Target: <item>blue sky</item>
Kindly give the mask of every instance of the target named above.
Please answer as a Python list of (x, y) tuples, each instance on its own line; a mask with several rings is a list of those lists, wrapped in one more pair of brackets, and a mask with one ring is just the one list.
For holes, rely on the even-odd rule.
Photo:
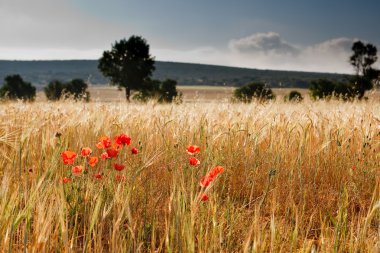
[(347, 61), (353, 41), (360, 39), (380, 46), (380, 35), (378, 25), (380, 21), (380, 1), (372, 0), (355, 1), (321, 0), (317, 1), (311, 0), (270, 0), (264, 1), (246, 0), (227, 1), (223, 0), (90, 0), (2, 0), (0, 4), (0, 29), (2, 36), (0, 43), (0, 59), (98, 59), (103, 50), (109, 49), (114, 41), (135, 34), (145, 37), (151, 46), (151, 51), (157, 60), (191, 62), (268, 69), (279, 69), (351, 73), (352, 69)]

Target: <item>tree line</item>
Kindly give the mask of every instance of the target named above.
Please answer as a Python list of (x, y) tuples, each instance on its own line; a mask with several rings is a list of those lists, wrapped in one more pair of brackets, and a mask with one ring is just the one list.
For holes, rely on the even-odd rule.
[[(119, 89), (124, 89), (127, 102), (133, 99), (141, 101), (145, 101), (154, 98), (161, 102), (173, 102), (174, 100), (181, 101), (182, 94), (177, 91), (177, 81), (169, 79), (162, 81), (152, 79), (152, 75), (155, 68), (155, 60), (150, 54), (150, 47), (146, 40), (139, 36), (131, 36), (128, 40), (123, 39), (112, 44), (111, 49), (104, 51), (102, 56), (98, 62), (98, 68), (104, 76), (108, 78), (111, 85), (118, 86)], [(380, 77), (380, 71), (372, 67), (377, 60), (377, 48), (371, 44), (366, 44), (360, 41), (355, 41), (352, 47), (353, 55), (348, 59), (355, 71), (355, 76), (345, 82), (339, 82), (322, 79), (311, 81), (309, 88), (311, 97), (315, 99), (338, 98), (345, 100), (363, 99), (366, 92), (374, 87), (374, 82)], [(53, 101), (71, 98), (76, 101), (82, 100), (86, 101), (90, 101), (90, 95), (88, 91), (88, 84), (81, 79), (74, 79), (68, 82), (64, 82), (57, 80), (51, 81), (44, 89), (47, 99)], [(36, 88), (30, 83), (23, 80), (20, 75), (12, 75), (6, 77), (3, 85), (0, 89), (0, 98), (11, 99), (19, 99), (27, 101), (33, 101), (36, 95)], [(234, 95), (234, 100), (245, 102), (249, 102), (255, 99), (262, 101), (276, 98), (270, 87), (263, 83), (251, 83), (235, 90)], [(302, 100), (301, 94), (293, 90), (286, 98), (286, 100)]]

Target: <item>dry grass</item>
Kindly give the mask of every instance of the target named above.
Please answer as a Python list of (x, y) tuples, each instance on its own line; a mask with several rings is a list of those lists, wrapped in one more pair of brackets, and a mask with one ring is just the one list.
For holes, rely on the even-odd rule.
[[(380, 248), (380, 192), (379, 188), (380, 104), (376, 102), (368, 103), (317, 102), (313, 103), (287, 104), (278, 101), (268, 104), (188, 103), (181, 105), (159, 105), (152, 103), (146, 105), (119, 103), (35, 103), (31, 104), (13, 103), (0, 104), (0, 174), (0, 247), (2, 251), (55, 252), (144, 252), (148, 251), (181, 252), (310, 252), (313, 248), (325, 252), (378, 252)], [(85, 145), (94, 149), (100, 135), (114, 135), (127, 132), (141, 152), (136, 156), (127, 155), (128, 165), (125, 171), (126, 181), (120, 184), (113, 179), (117, 171), (107, 168), (103, 181), (95, 181), (89, 174), (74, 178), (71, 184), (62, 184), (62, 177), (70, 174), (70, 167), (62, 164), (59, 153), (68, 149), (78, 151)], [(225, 169), (208, 192), (210, 199), (195, 206), (196, 197), (200, 189), (199, 180), (208, 170), (217, 165), (222, 165)], [(189, 166), (185, 149), (190, 143), (201, 146), (201, 166), (194, 168)], [(58, 139), (55, 133), (62, 133)]]

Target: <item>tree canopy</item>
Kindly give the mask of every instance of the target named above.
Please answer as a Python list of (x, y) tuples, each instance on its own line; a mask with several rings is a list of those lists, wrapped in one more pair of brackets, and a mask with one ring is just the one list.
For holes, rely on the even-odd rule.
[(354, 68), (356, 73), (356, 77), (352, 80), (354, 92), (359, 99), (363, 98), (365, 91), (372, 89), (373, 85), (372, 80), (377, 78), (379, 74), (379, 71), (372, 68), (372, 65), (378, 60), (377, 53), (377, 48), (373, 45), (369, 43), (365, 45), (362, 41), (357, 41), (353, 43), (352, 48), (353, 53), (349, 60), (351, 64)]
[(369, 43), (365, 45), (362, 41), (357, 41), (353, 43), (352, 48), (353, 54), (350, 58), (350, 62), (351, 64), (355, 69), (357, 75), (366, 76), (364, 75), (368, 75), (372, 68), (372, 66), (377, 60), (378, 59), (377, 54), (377, 48), (373, 45)]
[(99, 60), (98, 67), (105, 77), (109, 77), (112, 85), (117, 85), (121, 88), (125, 88), (126, 96), (127, 100), (130, 101), (130, 95), (132, 90), (137, 90), (139, 91), (147, 89), (146, 84), (147, 84), (146, 80), (150, 78), (155, 69), (154, 65), (155, 61), (151, 56), (149, 52), (149, 46), (146, 40), (139, 36), (132, 36), (127, 40), (123, 39), (113, 44), (111, 50), (103, 52), (103, 56)]

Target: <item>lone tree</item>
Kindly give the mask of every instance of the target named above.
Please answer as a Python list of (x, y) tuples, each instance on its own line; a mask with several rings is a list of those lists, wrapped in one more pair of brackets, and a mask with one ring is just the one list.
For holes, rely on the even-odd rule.
[(4, 85), (0, 88), (0, 98), (7, 98), (11, 100), (21, 99), (25, 101), (26, 100), (32, 101), (35, 99), (36, 93), (36, 88), (29, 83), (24, 81), (21, 76), (17, 74), (18, 75), (12, 75), (5, 77), (5, 81)]
[(139, 36), (131, 36), (128, 40), (124, 39), (121, 40), (112, 45), (112, 49), (109, 51), (104, 51), (103, 56), (99, 59), (98, 66), (99, 70), (107, 77), (110, 78), (112, 85), (118, 85), (120, 88), (125, 87), (126, 97), (127, 101), (130, 101), (130, 95), (132, 90), (136, 90), (140, 91), (146, 89), (145, 82), (152, 74), (155, 69), (154, 65), (155, 61), (149, 54), (149, 46), (146, 41), (146, 40)]
[(367, 43), (369, 44), (364, 44), (364, 43), (360, 41), (355, 41), (352, 47), (353, 54), (350, 58), (350, 62), (353, 66), (355, 69), (357, 75), (360, 76), (365, 76), (369, 74), (370, 71), (371, 73), (372, 66), (377, 60), (377, 49), (374, 45)]
[(354, 89), (356, 94), (359, 100), (364, 97), (365, 91), (373, 88), (372, 80), (378, 77), (379, 71), (372, 68), (372, 65), (378, 60), (377, 53), (377, 48), (373, 45), (369, 43), (365, 44), (360, 41), (355, 41), (352, 47), (353, 54), (350, 58), (350, 64), (354, 67), (356, 72), (356, 76), (354, 80), (353, 79), (354, 85)]

